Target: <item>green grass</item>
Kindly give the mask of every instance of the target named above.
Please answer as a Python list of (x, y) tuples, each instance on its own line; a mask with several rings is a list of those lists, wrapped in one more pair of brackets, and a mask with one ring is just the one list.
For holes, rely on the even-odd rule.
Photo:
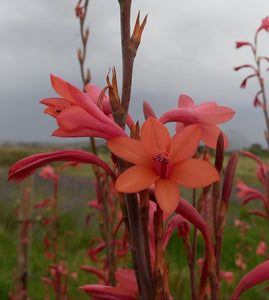
[[(80, 168), (66, 168), (62, 173), (59, 184), (60, 232), (72, 231), (73, 235), (68, 236), (64, 248), (64, 255), (70, 272), (78, 272), (78, 279), (70, 279), (70, 299), (78, 300), (89, 299), (89, 296), (77, 290), (77, 287), (89, 283), (97, 283), (96, 277), (79, 269), (79, 265), (90, 264), (90, 260), (85, 258), (91, 239), (100, 235), (98, 219), (91, 219), (90, 228), (86, 228), (86, 217), (90, 210), (87, 206), (87, 202), (95, 198), (95, 190), (92, 180), (94, 176), (91, 166), (82, 164)], [(36, 173), (30, 181), (18, 184), (11, 182), (7, 182), (7, 176), (8, 168), (19, 159), (32, 154), (55, 150), (48, 147), (38, 145), (24, 146), (26, 145), (14, 146), (7, 145), (0, 148), (0, 263), (2, 272), (0, 272), (0, 299), (7, 299), (7, 295), (10, 290), (16, 261), (16, 253), (18, 237), (17, 217), (14, 215), (14, 211), (22, 196), (27, 183), (32, 186), (31, 197), (32, 203), (39, 202), (52, 195), (53, 189), (51, 181), (42, 179)], [(234, 272), (235, 278), (235, 283), (229, 287), (223, 279), (222, 284), (222, 299), (228, 299), (241, 277), (258, 264), (265, 260), (261, 257), (254, 254), (260, 239), (260, 233), (262, 229), (267, 237), (268, 224), (262, 218), (247, 214), (247, 209), (256, 209), (262, 206), (260, 202), (251, 201), (246, 207), (242, 207), (236, 196), (236, 189), (234, 188), (228, 214), (223, 243), (222, 256), (222, 270)], [(170, 292), (175, 299), (190, 299), (189, 278), (189, 273), (182, 241), (174, 232), (168, 245), (166, 254), (170, 267)], [(39, 279), (43, 276), (47, 276), (46, 269), (49, 263), (44, 257), (44, 250), (42, 244), (45, 231), (40, 222), (33, 223), (31, 242), (31, 256), (29, 286), (29, 296), (34, 300), (44, 299), (44, 285)], [(240, 242), (239, 229), (233, 225), (236, 218), (242, 220), (251, 226), (246, 238), (246, 244), (253, 248), (246, 253), (247, 269), (241, 274), (235, 264), (236, 244)], [(239, 176), (247, 184), (262, 190), (262, 185), (254, 175), (257, 164), (240, 153), (234, 184)], [(243, 293), (241, 299), (269, 299), (269, 295), (262, 288), (269, 283), (264, 283)], [(202, 236), (198, 236), (198, 249), (197, 258), (204, 256), (204, 246)], [(180, 195), (191, 202), (192, 196), (192, 191), (182, 188)], [(103, 159), (109, 162), (109, 156), (103, 147), (100, 152)], [(36, 210), (33, 215), (37, 218), (40, 213)], [(225, 166), (230, 156), (225, 155)]]

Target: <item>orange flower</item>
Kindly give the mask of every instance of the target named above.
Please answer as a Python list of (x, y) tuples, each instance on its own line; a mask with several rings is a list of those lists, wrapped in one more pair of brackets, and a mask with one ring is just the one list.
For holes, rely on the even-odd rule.
[(185, 128), (178, 134), (171, 138), (168, 129), (159, 121), (153, 118), (149, 117), (142, 126), (141, 131), (141, 141), (130, 138), (121, 137), (117, 137), (107, 141), (107, 146), (113, 153), (121, 158), (135, 164), (119, 176), (116, 182), (116, 188), (119, 192), (128, 193), (134, 193), (146, 189), (155, 182), (155, 195), (158, 203), (162, 210), (170, 214), (174, 212), (179, 202), (179, 189), (178, 184), (186, 187), (197, 188), (206, 186), (219, 179), (219, 175), (215, 168), (207, 162), (196, 159), (188, 159), (195, 154), (200, 140), (201, 131), (198, 125), (192, 125)]

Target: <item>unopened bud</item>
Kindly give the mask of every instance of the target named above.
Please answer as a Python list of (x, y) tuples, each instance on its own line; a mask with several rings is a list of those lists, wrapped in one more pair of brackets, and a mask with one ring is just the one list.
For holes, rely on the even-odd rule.
[(89, 83), (91, 80), (91, 76), (90, 71), (91, 70), (87, 69), (86, 83), (85, 85)]
[(78, 51), (78, 58), (81, 63), (83, 59), (82, 58), (82, 53), (80, 48)]
[(143, 110), (145, 119), (148, 119), (146, 118), (151, 117), (157, 119), (156, 115), (151, 106), (145, 101), (143, 103)]
[(89, 35), (89, 28), (87, 28), (85, 32), (85, 36), (84, 37), (87, 42)]

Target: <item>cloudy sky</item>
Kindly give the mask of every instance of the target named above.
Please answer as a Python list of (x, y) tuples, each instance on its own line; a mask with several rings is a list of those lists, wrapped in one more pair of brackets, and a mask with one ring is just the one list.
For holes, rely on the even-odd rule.
[[(263, 131), (265, 126), (262, 111), (253, 107), (253, 99), (258, 89), (257, 79), (250, 79), (246, 89), (240, 89), (240, 83), (251, 72), (246, 70), (237, 72), (233, 71), (234, 66), (254, 62), (249, 48), (235, 49), (235, 41), (253, 41), (254, 34), (262, 19), (269, 14), (269, 0), (165, 0), (133, 0), (132, 19), (133, 24), (139, 9), (142, 17), (148, 13), (148, 20), (135, 62), (131, 109), (130, 111), (134, 119), (142, 120), (142, 100), (149, 102), (159, 116), (165, 111), (176, 107), (179, 94), (186, 94), (193, 98), (196, 104), (208, 101), (215, 101), (220, 105), (229, 106), (235, 110), (236, 114), (233, 120), (221, 127), (230, 138), (234, 147), (238, 144), (245, 146), (255, 142), (265, 145)], [(80, 46), (79, 25), (74, 13), (77, 0), (0, 0), (0, 60), (1, 70), (0, 77), (1, 99), (0, 122), (0, 141), (24, 141), (29, 142), (38, 141), (59, 142), (64, 139), (49, 136), (57, 126), (54, 119), (42, 113), (44, 108), (38, 101), (56, 95), (50, 85), (49, 74), (52, 73), (82, 88), (76, 53)], [(120, 80), (121, 64), (121, 57), (119, 25), (119, 9), (117, 0), (91, 0), (86, 24), (90, 26), (90, 33), (87, 56), (87, 67), (91, 69), (92, 83), (103, 89), (105, 80), (109, 68), (115, 66)], [(263, 31), (259, 36), (260, 55), (269, 55), (269, 33)], [(269, 77), (265, 73), (265, 82), (269, 84)]]

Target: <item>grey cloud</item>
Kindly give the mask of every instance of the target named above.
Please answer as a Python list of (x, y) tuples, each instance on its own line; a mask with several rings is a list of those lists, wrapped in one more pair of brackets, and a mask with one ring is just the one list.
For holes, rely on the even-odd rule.
[[(238, 112), (230, 123), (225, 124), (224, 128), (235, 130), (243, 136), (248, 131), (250, 142), (263, 142), (263, 117), (254, 110), (252, 102), (258, 87), (255, 79), (251, 79), (246, 90), (240, 90), (239, 85), (248, 71), (233, 72), (233, 66), (253, 62), (249, 49), (235, 50), (235, 40), (251, 40), (258, 26), (268, 10), (268, 1), (223, 0), (219, 1), (208, 0), (176, 1), (138, 0), (133, 2), (132, 25), (140, 8), (142, 18), (148, 13), (149, 15), (135, 63), (131, 109), (134, 119), (143, 120), (142, 106), (143, 100), (148, 101), (160, 116), (163, 111), (176, 107), (179, 94), (189, 94), (197, 104), (206, 101), (215, 101), (219, 104), (235, 107)], [(80, 46), (79, 27), (74, 11), (76, 1), (57, 0), (53, 1), (41, 0), (37, 1), (31, 0), (3, 0), (0, 5), (0, 64), (3, 71), (0, 75), (1, 99), (0, 128), (9, 128), (7, 132), (1, 131), (0, 140), (28, 140), (51, 141), (57, 139), (49, 136), (56, 127), (55, 120), (43, 114), (43, 107), (37, 102), (42, 99), (56, 95), (50, 85), (49, 74), (53, 73), (76, 85), (81, 86), (80, 76), (76, 53)], [(92, 82), (101, 88), (105, 86), (105, 78), (110, 67), (116, 66), (119, 82), (121, 78), (121, 56), (118, 1), (99, 0), (90, 2), (86, 23), (90, 28), (90, 33), (87, 56), (87, 66), (91, 70)], [(268, 52), (269, 40), (267, 33), (262, 33), (260, 44), (264, 45), (262, 51)]]

